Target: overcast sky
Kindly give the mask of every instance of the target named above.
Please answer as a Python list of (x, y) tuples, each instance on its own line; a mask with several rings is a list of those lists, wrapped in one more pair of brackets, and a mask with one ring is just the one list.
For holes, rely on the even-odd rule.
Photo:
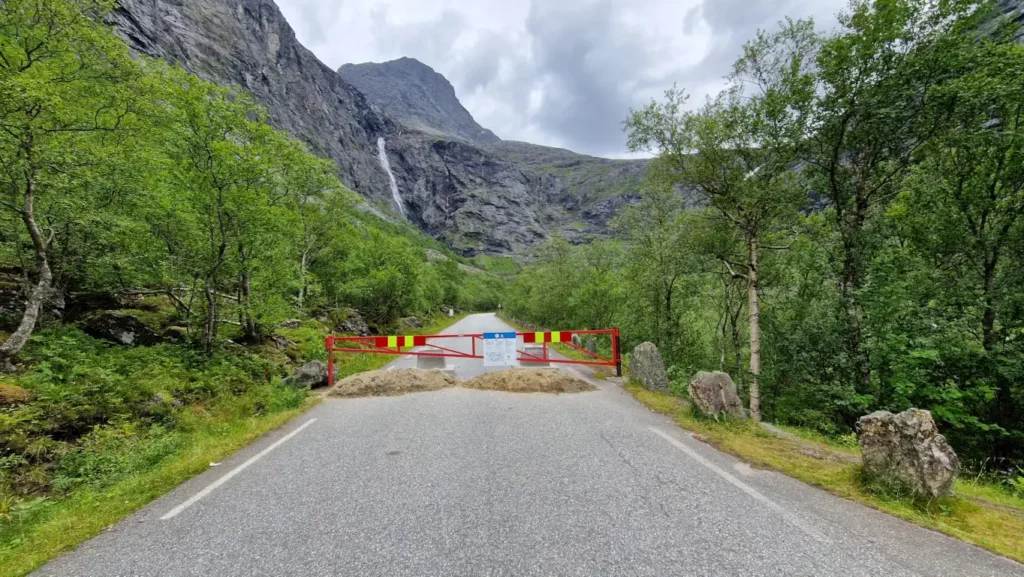
[(718, 92), (742, 44), (760, 28), (772, 28), (783, 16), (814, 17), (820, 27), (831, 27), (843, 0), (276, 0), (302, 43), (333, 69), (346, 63), (380, 62), (408, 56), (422, 61), (449, 79), (462, 103), (481, 125), (492, 130), (502, 139), (527, 141), (603, 156), (622, 156), (627, 152), (621, 125), (630, 108), (644, 105), (676, 82), (701, 102), (706, 94)]

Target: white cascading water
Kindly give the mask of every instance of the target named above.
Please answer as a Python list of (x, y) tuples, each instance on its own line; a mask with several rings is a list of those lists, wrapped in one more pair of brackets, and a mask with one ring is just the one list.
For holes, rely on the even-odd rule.
[(390, 164), (386, 152), (386, 142), (383, 137), (379, 137), (377, 141), (379, 156), (379, 161), (381, 166), (387, 173), (389, 178), (392, 195), (402, 217), (406, 216), (403, 202), (401, 198), (396, 180), (390, 168)]

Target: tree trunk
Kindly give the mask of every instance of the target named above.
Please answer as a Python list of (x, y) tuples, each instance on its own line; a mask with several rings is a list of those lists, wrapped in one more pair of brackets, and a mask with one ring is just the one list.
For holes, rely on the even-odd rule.
[(856, 374), (855, 389), (858, 394), (864, 395), (871, 394), (871, 365), (870, 358), (863, 345), (862, 310), (859, 293), (862, 281), (862, 255), (864, 248), (861, 240), (869, 206), (862, 190), (858, 189), (852, 209), (852, 214), (847, 221), (841, 215), (839, 224), (843, 248), (843, 266), (840, 284), (840, 291), (845, 310), (847, 323), (845, 339), (848, 354), (852, 360)]
[(31, 335), (37, 323), (43, 303), (51, 289), (53, 278), (52, 271), (49, 265), (49, 243), (44, 239), (34, 217), (34, 192), (35, 178), (34, 171), (27, 183), (21, 216), (32, 240), (35, 254), (37, 280), (27, 300), (20, 324), (14, 333), (0, 345), (0, 372), (15, 372), (16, 368), (13, 364), (13, 358), (19, 354)]
[(219, 312), (218, 307), (216, 290), (212, 279), (207, 279), (204, 285), (204, 293), (207, 304), (207, 318), (204, 326), (203, 339), (204, 346), (207, 350), (211, 349), (217, 333), (217, 320)]
[(761, 421), (759, 377), (761, 373), (761, 345), (759, 289), (758, 270), (758, 242), (756, 237), (751, 235), (748, 239), (748, 302), (750, 326), (750, 353), (749, 370), (750, 380), (748, 384), (750, 401), (750, 418), (755, 421)]
[(304, 302), (307, 289), (307, 272), (308, 246), (307, 249), (302, 252), (300, 263), (300, 288), (298, 293), (297, 306), (300, 313), (304, 311)]
[(244, 268), (240, 275), (240, 288), (239, 303), (241, 322), (244, 333), (244, 339), (250, 343), (259, 343), (262, 339), (261, 331), (257, 322), (253, 319), (251, 305), (251, 276), (249, 270)]
[(984, 350), (989, 353), (993, 351), (995, 344), (995, 323), (996, 319), (995, 296), (996, 269), (999, 257), (998, 248), (985, 259), (983, 267), (983, 296), (984, 310), (982, 320), (982, 342)]

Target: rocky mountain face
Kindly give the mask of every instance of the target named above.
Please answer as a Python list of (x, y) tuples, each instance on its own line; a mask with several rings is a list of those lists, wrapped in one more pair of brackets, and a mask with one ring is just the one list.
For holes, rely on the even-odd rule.
[(396, 60), (383, 63), (345, 64), (337, 70), (342, 78), (363, 93), (372, 102), (380, 106), (388, 115), (413, 129), (442, 136), (460, 138), (472, 143), (487, 144), (499, 141), (498, 137), (491, 131), (480, 126), (458, 100), (454, 88), (446, 78), (428, 66), (412, 58), (401, 58)]
[(292, 29), (273, 2), (261, 0), (121, 0), (112, 23), (133, 49), (138, 52), (179, 64), (203, 79), (225, 86), (237, 86), (251, 93), (258, 102), (267, 108), (270, 122), (309, 144), (315, 154), (337, 161), (340, 176), (346, 185), (374, 201), (388, 202), (388, 181), (376, 158), (376, 137), (396, 131), (395, 123), (370, 105), (359, 91), (349, 85), (298, 42)]
[(428, 67), (412, 59), (344, 67), (340, 75), (322, 63), (302, 45), (272, 0), (122, 0), (111, 22), (135, 51), (179, 64), (208, 81), (244, 89), (268, 109), (269, 122), (308, 143), (316, 154), (335, 160), (341, 180), (372, 204), (408, 221), (466, 255), (519, 253), (557, 233), (575, 242), (606, 233), (607, 221), (625, 204), (635, 201), (646, 161), (611, 161), (528, 144), (504, 142), (477, 124), (459, 102), (449, 82)]

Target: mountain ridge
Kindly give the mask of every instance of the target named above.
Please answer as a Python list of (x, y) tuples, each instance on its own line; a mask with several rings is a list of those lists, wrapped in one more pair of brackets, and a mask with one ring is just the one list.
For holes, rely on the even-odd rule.
[(478, 144), (492, 144), (500, 140), (493, 132), (479, 125), (458, 98), (454, 88), (446, 78), (415, 58), (403, 57), (398, 59), (381, 63), (344, 64), (337, 70), (343, 79), (358, 89), (369, 99), (398, 121), (420, 131), (457, 137)]
[[(304, 47), (274, 2), (260, 0), (121, 0), (110, 22), (135, 52), (177, 63), (203, 79), (228, 87), (242, 88), (268, 110), (268, 122), (307, 143), (315, 154), (335, 161), (342, 182), (365, 198), (368, 204), (411, 223), (461, 254), (519, 254), (557, 234), (577, 243), (608, 234), (607, 223), (622, 206), (637, 201), (643, 162), (617, 172), (605, 160), (577, 155), (558, 166), (541, 162), (539, 149), (515, 155), (500, 139), (478, 134), (475, 142), (465, 136), (466, 127), (480, 127), (459, 102), (447, 80), (425, 65), (427, 78), (445, 98), (433, 115), (406, 115), (403, 121), (386, 110), (388, 103), (368, 96)], [(402, 204), (395, 202), (389, 178), (394, 177)], [(389, 162), (381, 162), (381, 148)]]

